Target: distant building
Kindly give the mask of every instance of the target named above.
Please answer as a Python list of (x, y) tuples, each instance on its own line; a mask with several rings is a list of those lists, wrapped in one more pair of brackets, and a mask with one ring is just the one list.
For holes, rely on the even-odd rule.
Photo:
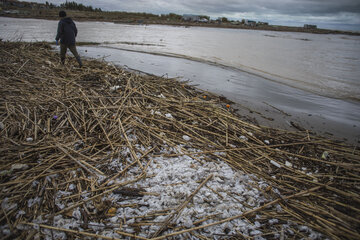
[(251, 26), (252, 27), (256, 26), (256, 21), (252, 21), (252, 20), (245, 19), (244, 24), (247, 26)]
[(182, 16), (182, 19), (185, 21), (190, 21), (195, 22), (200, 20), (200, 16), (199, 15), (185, 14)]
[(265, 24), (266, 26), (270, 24), (267, 22), (262, 22), (260, 21), (256, 24), (264, 26)]
[(304, 29), (317, 29), (317, 25), (304, 24)]
[(200, 18), (198, 21), (200, 22), (207, 23), (210, 21), (206, 18)]

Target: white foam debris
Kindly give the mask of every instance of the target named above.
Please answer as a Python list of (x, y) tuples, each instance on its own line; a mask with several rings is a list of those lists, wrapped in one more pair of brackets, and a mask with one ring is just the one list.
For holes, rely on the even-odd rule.
[(99, 231), (104, 229), (105, 228), (105, 224), (101, 223), (91, 222), (89, 222), (88, 226), (95, 231)]
[(33, 138), (29, 137), (25, 139), (27, 140), (26, 141), (28, 142), (32, 142), (33, 140)]
[(46, 176), (46, 180), (49, 182), (51, 182), (52, 177), (53, 178), (55, 178), (59, 175), (55, 174), (51, 174), (53, 175)]
[(76, 187), (74, 184), (70, 184), (69, 187), (70, 192), (71, 191), (77, 188)]
[(279, 168), (281, 168), (281, 165), (273, 160), (270, 160), (270, 163)]
[[(135, 209), (131, 207), (126, 207), (117, 209), (116, 216), (120, 219), (127, 218), (127, 225), (126, 229), (129, 233), (134, 230), (131, 225), (136, 216), (144, 216), (153, 212), (165, 209), (178, 207), (197, 187), (201, 181), (211, 174), (215, 176), (205, 184), (213, 190), (206, 187), (201, 188), (198, 193), (193, 198), (193, 204), (189, 204), (183, 211), (176, 223), (188, 228), (193, 227), (195, 222), (209, 215), (216, 214), (218, 220), (233, 216), (240, 215), (253, 207), (258, 207), (266, 200), (260, 191), (252, 186), (259, 180), (253, 175), (248, 175), (241, 172), (235, 171), (225, 163), (221, 161), (215, 162), (206, 162), (202, 164), (188, 156), (184, 155), (175, 158), (155, 157), (148, 168), (147, 176), (154, 176), (136, 183), (138, 187), (144, 188), (149, 192), (157, 193), (160, 195), (146, 195), (139, 199), (129, 199), (125, 201), (122, 196), (116, 194), (112, 194), (107, 198), (112, 200), (117, 204), (132, 204), (137, 203), (143, 207)], [(224, 234), (225, 227), (228, 234), (236, 234), (236, 230), (241, 231), (247, 235), (252, 231), (260, 228), (261, 224), (258, 221), (255, 225), (250, 223), (244, 222), (240, 219), (236, 219), (224, 225), (215, 226), (208, 228), (209, 231), (208, 238), (214, 233)], [(156, 225), (150, 226), (142, 226), (142, 232), (148, 237), (160, 227)], [(154, 222), (163, 222), (167, 217), (167, 215), (155, 217)], [(181, 146), (175, 148), (171, 148), (172, 153), (180, 151)], [(122, 179), (122, 181), (128, 181), (137, 175)], [(251, 205), (251, 208), (239, 203), (239, 201), (244, 201), (247, 205)], [(188, 151), (195, 152), (195, 149), (188, 149)], [(242, 230), (236, 227), (242, 225)], [(114, 217), (107, 219), (111, 222)], [(209, 223), (207, 221), (202, 224)]]
[(270, 222), (268, 223), (272, 225), (278, 223), (278, 219), (271, 219), (267, 221)]
[(158, 115), (162, 115), (160, 111), (156, 111), (152, 109), (150, 111), (151, 116), (152, 115), (157, 114)]
[(82, 215), (78, 206), (74, 211), (73, 209), (72, 215), (75, 219), (80, 220), (81, 220), (81, 217)]
[(1, 206), (3, 210), (8, 211), (12, 210), (13, 209), (17, 208), (17, 204), (15, 203), (13, 203), (9, 202), (9, 198), (6, 197), (6, 199), (5, 197), (1, 203)]
[(0, 233), (3, 233), (1, 234), (0, 235), (6, 236), (9, 236), (11, 233), (10, 226), (9, 228), (8, 224), (3, 225), (1, 226), (0, 224)]
[(34, 205), (40, 202), (41, 200), (41, 198), (37, 197), (33, 199), (32, 198), (28, 199), (28, 205), (27, 203), (28, 208), (30, 208)]
[(16, 163), (18, 164), (13, 164), (11, 167), (10, 171), (22, 170), (26, 170), (30, 167), (26, 164), (20, 164)]
[(163, 99), (167, 98), (161, 93), (161, 94), (157, 96), (160, 98), (165, 98)]
[(120, 87), (119, 85), (115, 85), (115, 86), (110, 87), (110, 91), (112, 91), (112, 92), (117, 90), (121, 88)]
[(186, 141), (190, 141), (191, 139), (189, 136), (185, 135), (184, 134), (182, 138)]
[(36, 187), (39, 183), (39, 181), (36, 181), (36, 180), (32, 182), (32, 187)]
[(258, 230), (254, 230), (250, 232), (250, 235), (254, 236), (255, 235), (260, 235), (262, 232)]
[(287, 161), (285, 161), (285, 166), (289, 167), (293, 167), (293, 164)]
[(247, 137), (242, 135), (242, 136), (239, 137), (240, 139), (244, 141), (248, 141), (248, 138)]
[[(73, 218), (68, 219), (63, 217), (62, 215), (56, 215), (53, 219), (53, 226), (65, 229), (78, 229), (80, 232), (82, 229), (78, 220)], [(42, 234), (43, 233), (46, 240), (57, 239), (66, 240), (67, 236), (65, 232), (61, 231), (49, 231), (49, 229), (41, 229)], [(45, 222), (40, 219), (40, 220), (34, 221), (32, 222), (41, 223)]]
[(268, 145), (270, 144), (270, 141), (268, 140), (264, 140), (264, 143)]
[(166, 115), (165, 113), (165, 117), (169, 119), (174, 119), (174, 118), (171, 113), (167, 113)]
[[(166, 157), (167, 154), (181, 154), (186, 145), (170, 147), (164, 144), (155, 156), (149, 156), (150, 163), (147, 168), (146, 177), (125, 187), (141, 188), (150, 193), (140, 197), (129, 197), (113, 192), (101, 197), (101, 202), (106, 202), (108, 208), (115, 207), (116, 211), (99, 222), (88, 222), (87, 227), (99, 235), (122, 239), (126, 236), (119, 235), (116, 231), (131, 233), (147, 238), (156, 232), (164, 221), (197, 189), (201, 182), (209, 176), (213, 176), (193, 197), (178, 216), (173, 221), (176, 225), (185, 229), (212, 223), (231, 217), (239, 216), (252, 209), (259, 207), (274, 199), (268, 199), (263, 195), (264, 189), (269, 186), (263, 179), (259, 179), (254, 175), (235, 170), (224, 161), (217, 159), (210, 161), (204, 161), (204, 156), (198, 155), (195, 159), (187, 155), (182, 155), (175, 157)], [(245, 236), (259, 240), (263, 239), (261, 228), (270, 227), (276, 231), (279, 227), (277, 218), (264, 222), (260, 211), (255, 219), (236, 218), (231, 221), (204, 228), (199, 231), (202, 236), (210, 238), (223, 235), (237, 235), (239, 232)], [(65, 216), (59, 215), (55, 217), (51, 226), (81, 231), (84, 224), (81, 207), (77, 207)], [(127, 147), (123, 147), (117, 158), (110, 158), (105, 167), (120, 172), (132, 162), (130, 151)], [(55, 198), (55, 204), (60, 210), (73, 204), (70, 199), (65, 197), (73, 194), (72, 190), (76, 188), (75, 184), (70, 184), (67, 191), (57, 191)], [(137, 164), (127, 169), (127, 174), (113, 180), (112, 184), (126, 183), (137, 178), (142, 173), (142, 169)], [(93, 201), (89, 201), (84, 204), (90, 212), (99, 213), (97, 205)], [(83, 191), (80, 195), (83, 201), (93, 196), (93, 191)], [(66, 233), (54, 231), (54, 239), (66, 239)], [(51, 232), (41, 228), (41, 233), (45, 235), (45, 239), (51, 239)], [(138, 226), (137, 223), (148, 219), (155, 224)], [(316, 233), (303, 227), (299, 231), (307, 231), (308, 235), (317, 237)], [(291, 235), (290, 223), (284, 225), (285, 234)], [(145, 152), (149, 149), (135, 144), (135, 148)], [(186, 148), (187, 152), (195, 153), (201, 151), (197, 149)], [(283, 211), (278, 203), (274, 206), (279, 213)], [(192, 139), (184, 134), (183, 139), (188, 142)], [(225, 152), (218, 152), (214, 155), (226, 156)], [(42, 223), (42, 218), (32, 221), (38, 224)], [(272, 160), (271, 164), (281, 167), (277, 162)], [(274, 192), (281, 194), (276, 188), (271, 188)], [(175, 230), (169, 229), (164, 234), (169, 233)], [(194, 224), (200, 220), (205, 220), (200, 223)], [(209, 215), (213, 217), (206, 220)], [(94, 176), (88, 176), (90, 180)], [(193, 238), (193, 234), (188, 237)]]
[(21, 210), (19, 211), (18, 211), (16, 215), (16, 219), (17, 219), (21, 216), (25, 214), (25, 211)]
[(226, 153), (224, 152), (214, 152), (215, 155), (220, 156), (226, 156)]

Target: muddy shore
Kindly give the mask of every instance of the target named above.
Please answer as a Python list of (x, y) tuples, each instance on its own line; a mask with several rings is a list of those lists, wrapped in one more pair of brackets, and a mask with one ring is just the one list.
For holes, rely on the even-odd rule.
[[(335, 99), (328, 98), (309, 93), (302, 92), (298, 89), (290, 88), (272, 83), (264, 79), (218, 65), (200, 62), (188, 59), (158, 55), (134, 51), (129, 51), (122, 49), (109, 48), (102, 46), (93, 46), (89, 45), (79, 47), (79, 50), (83, 56), (91, 58), (105, 59), (115, 64), (133, 71), (154, 74), (158, 76), (177, 77), (181, 79), (190, 80), (190, 84), (194, 84), (200, 89), (214, 93), (223, 97), (231, 104), (232, 109), (245, 119), (249, 120), (257, 124), (273, 128), (277, 128), (291, 131), (306, 130), (331, 139), (342, 141), (355, 146), (359, 144), (360, 136), (359, 126), (356, 121), (350, 123), (348, 119), (342, 118), (341, 113), (332, 114), (331, 111), (336, 111), (330, 108), (325, 104), (329, 102), (340, 105), (342, 104), (346, 108), (354, 105)], [(253, 89), (256, 85), (266, 88), (266, 93), (258, 93), (258, 91)], [(237, 78), (243, 78), (242, 82), (236, 82)], [(303, 96), (294, 98), (293, 99), (292, 95)]]

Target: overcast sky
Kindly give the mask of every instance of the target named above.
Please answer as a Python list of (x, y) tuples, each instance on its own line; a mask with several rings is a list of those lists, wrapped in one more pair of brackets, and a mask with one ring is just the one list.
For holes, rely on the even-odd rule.
[[(271, 24), (290, 25), (295, 25), (300, 26), (305, 23), (312, 24), (316, 24), (320, 27), (333, 26), (331, 25), (346, 26), (360, 30), (360, 0), (75, 0), (76, 2), (110, 11), (144, 12), (158, 14), (164, 14), (172, 12), (179, 14), (198, 14), (207, 15), (213, 18), (222, 17), (226, 17), (233, 20), (250, 19), (260, 21), (266, 21)], [(58, 4), (65, 2), (65, 0), (56, 0), (47, 2), (51, 3)], [(36, 2), (46, 2), (42, 0)]]

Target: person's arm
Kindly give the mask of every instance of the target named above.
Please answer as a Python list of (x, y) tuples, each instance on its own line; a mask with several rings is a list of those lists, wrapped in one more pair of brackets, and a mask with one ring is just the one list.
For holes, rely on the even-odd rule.
[(78, 33), (77, 28), (74, 22), (74, 29), (75, 37), (77, 37), (77, 31)]
[(58, 41), (62, 35), (63, 34), (63, 30), (61, 20), (58, 24), (57, 34), (55, 40)]

